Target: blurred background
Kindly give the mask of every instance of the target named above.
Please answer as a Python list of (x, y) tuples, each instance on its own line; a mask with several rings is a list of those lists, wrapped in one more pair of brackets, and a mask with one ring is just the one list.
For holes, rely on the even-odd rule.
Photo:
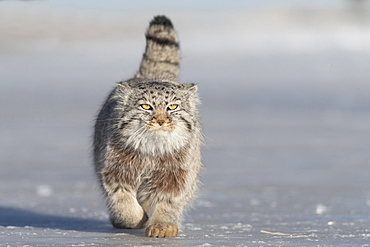
[(116, 82), (130, 78), (137, 71), (145, 45), (144, 33), (153, 15), (164, 14), (171, 19), (180, 37), (182, 50), (181, 81), (198, 83), (202, 100), (202, 119), (205, 136), (203, 185), (193, 220), (213, 221), (215, 217), (201, 213), (211, 208), (219, 215), (227, 205), (240, 214), (220, 219), (226, 222), (243, 219), (247, 222), (253, 222), (249, 215), (253, 212), (260, 212), (260, 218), (254, 217), (254, 224), (269, 224), (261, 220), (266, 212), (285, 212), (286, 217), (294, 212), (307, 214), (309, 218), (326, 213), (335, 216), (357, 214), (356, 218), (368, 221), (370, 204), (369, 180), (370, 144), (370, 3), (366, 0), (295, 1), (291, 0), (249, 1), (128, 1), (110, 0), (104, 1), (37, 0), (33, 1), (0, 1), (0, 197), (2, 206), (33, 209), (54, 214), (72, 214), (77, 211), (86, 216), (107, 219), (93, 173), (90, 154), (91, 138), (95, 116), (105, 98)]

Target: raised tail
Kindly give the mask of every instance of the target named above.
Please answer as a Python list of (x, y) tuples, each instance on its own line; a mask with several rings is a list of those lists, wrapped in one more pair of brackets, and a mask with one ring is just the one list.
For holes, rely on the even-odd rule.
[(166, 16), (156, 16), (150, 23), (146, 33), (146, 49), (142, 59), (139, 71), (135, 75), (136, 78), (161, 79), (165, 79), (177, 81), (179, 70), (180, 53), (179, 44), (179, 40), (171, 22)]

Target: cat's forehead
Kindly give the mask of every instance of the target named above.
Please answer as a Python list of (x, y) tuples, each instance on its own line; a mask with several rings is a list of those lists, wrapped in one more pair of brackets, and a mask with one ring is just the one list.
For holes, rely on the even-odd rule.
[(133, 104), (144, 104), (145, 102), (149, 102), (153, 104), (167, 104), (172, 103), (177, 104), (186, 102), (191, 101), (197, 101), (197, 86), (191, 83), (187, 84), (180, 84), (173, 82), (158, 81), (154, 81), (147, 79), (135, 79), (124, 82), (120, 82), (118, 90), (122, 93), (122, 98), (126, 104), (129, 100)]
[(181, 85), (176, 85), (171, 83), (159, 82), (153, 82), (149, 83), (142, 83), (137, 85), (138, 90), (139, 88), (140, 94), (144, 97), (148, 97), (154, 99), (159, 98), (163, 98), (168, 99), (172, 98), (176, 95), (179, 96), (180, 92)]
[(168, 93), (172, 91), (177, 91), (175, 90), (181, 89), (181, 85), (168, 82), (163, 82), (151, 81), (153, 82), (148, 82), (138, 83), (136, 86), (138, 89), (148, 91), (149, 89), (151, 93), (157, 92), (158, 93)]

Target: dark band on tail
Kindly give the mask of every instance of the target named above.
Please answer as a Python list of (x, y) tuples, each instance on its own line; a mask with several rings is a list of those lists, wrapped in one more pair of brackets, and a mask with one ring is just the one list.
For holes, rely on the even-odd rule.
[(157, 43), (158, 45), (165, 46), (173, 46), (179, 48), (179, 43), (173, 41), (168, 39), (160, 38), (154, 36), (148, 35), (146, 35), (146, 39)]
[(153, 20), (150, 22), (150, 26), (155, 25), (160, 25), (167, 26), (173, 28), (172, 22), (167, 17), (162, 15), (163, 16), (155, 16)]

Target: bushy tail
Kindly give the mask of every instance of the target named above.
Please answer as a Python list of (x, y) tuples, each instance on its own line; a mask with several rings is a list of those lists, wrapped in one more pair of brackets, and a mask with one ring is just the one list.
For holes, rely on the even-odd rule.
[(135, 75), (136, 78), (161, 79), (167, 79), (176, 81), (178, 76), (179, 70), (180, 53), (179, 42), (177, 35), (170, 20), (164, 16), (156, 16), (150, 23), (146, 33), (146, 49), (142, 59), (139, 71)]

